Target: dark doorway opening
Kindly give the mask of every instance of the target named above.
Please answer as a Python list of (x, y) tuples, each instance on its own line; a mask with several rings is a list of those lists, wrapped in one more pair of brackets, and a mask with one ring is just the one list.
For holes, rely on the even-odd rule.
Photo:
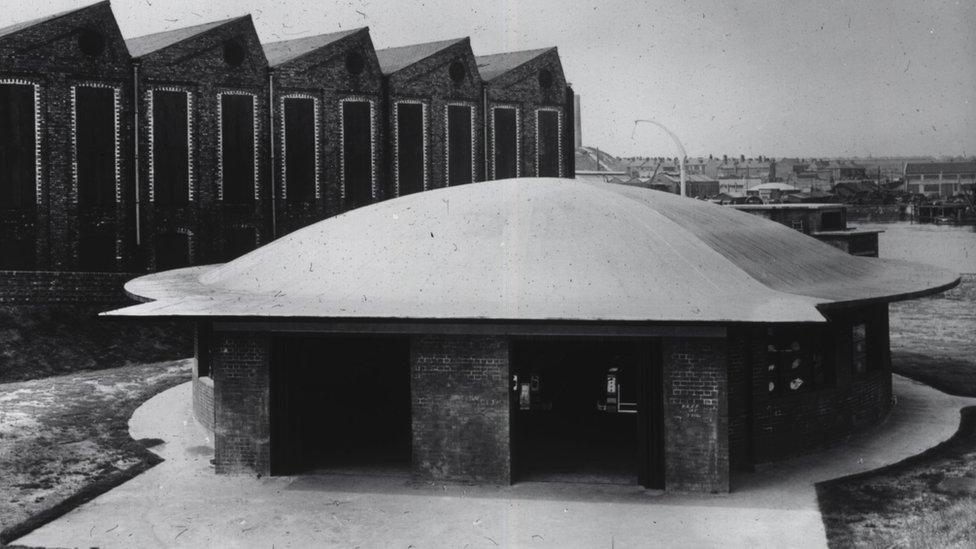
[(343, 101), (342, 106), (342, 122), (343, 152), (342, 175), (347, 207), (354, 208), (371, 203), (373, 199), (372, 181), (373, 160), (371, 114), (371, 104), (365, 101)]
[(75, 91), (77, 177), (79, 202), (82, 206), (115, 204), (115, 173), (116, 149), (115, 120), (115, 89), (99, 87), (77, 87)]
[(0, 84), (0, 128), (4, 128), (0, 133), (0, 209), (31, 208), (35, 205), (36, 165), (36, 142), (34, 108), (34, 89), (32, 85), (9, 84)]
[(315, 114), (316, 103), (312, 98), (298, 97), (284, 99), (284, 140), (283, 145), (285, 149), (284, 168), (284, 175), (287, 199), (291, 201), (304, 202), (315, 200), (316, 173)]
[(310, 337), (285, 336), (275, 339), (272, 357), (271, 380), (271, 472), (277, 476), (317, 470), (390, 474), (409, 473), (412, 432), (411, 419), (409, 342), (408, 338), (337, 336)]
[(254, 99), (252, 95), (232, 94), (223, 94), (221, 98), (221, 168), (224, 202), (235, 204), (250, 203), (254, 201), (255, 183), (255, 154)]
[(397, 178), (399, 195), (406, 195), (424, 190), (424, 167), (425, 163), (423, 105), (418, 103), (398, 103), (396, 107), (397, 111)]
[(163, 205), (186, 205), (189, 199), (189, 162), (188, 107), (187, 93), (183, 92), (156, 90), (153, 94), (153, 170), (154, 202)]
[(559, 151), (559, 137), (558, 112), (547, 110), (537, 111), (538, 133), (537, 153), (538, 163), (538, 177), (558, 177), (560, 164)]
[(448, 144), (449, 148), (448, 163), (448, 169), (449, 185), (467, 184), (473, 182), (473, 166), (474, 162), (472, 117), (473, 107), (462, 105), (449, 105), (448, 110)]
[(644, 340), (600, 339), (588, 340), (548, 339), (515, 341), (512, 347), (512, 366), (516, 377), (512, 400), (513, 430), (513, 476), (516, 481), (542, 481), (635, 484), (653, 488), (663, 488), (663, 416), (661, 408), (661, 392), (660, 363), (656, 361), (653, 342)]
[(516, 108), (493, 108), (493, 161), (494, 165), (493, 174), (495, 179), (513, 178), (518, 176), (518, 135)]

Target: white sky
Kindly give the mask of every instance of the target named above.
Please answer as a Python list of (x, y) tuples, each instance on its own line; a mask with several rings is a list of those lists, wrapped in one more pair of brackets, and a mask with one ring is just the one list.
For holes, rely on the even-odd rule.
[[(583, 142), (619, 155), (674, 155), (674, 149), (662, 131), (644, 124), (631, 136), (635, 118), (652, 118), (668, 126), (682, 139), (689, 155), (802, 156), (944, 154), (976, 154), (976, 2), (907, 0), (789, 2), (693, 0), (674, 2), (539, 0), (483, 0), (467, 3), (447, 0), (114, 0), (113, 7), (124, 36), (129, 37), (251, 13), (262, 41), (274, 41), (368, 25), (377, 48), (470, 35), (475, 54), (558, 45), (567, 77), (582, 96)], [(92, 3), (88, 0), (0, 0), (0, 26)]]

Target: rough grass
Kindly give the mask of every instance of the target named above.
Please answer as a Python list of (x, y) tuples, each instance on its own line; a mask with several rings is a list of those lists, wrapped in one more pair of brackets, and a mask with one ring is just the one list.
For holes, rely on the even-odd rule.
[(123, 322), (97, 318), (98, 312), (117, 307), (115, 305), (0, 305), (0, 383), (35, 379), (77, 371), (119, 367), (127, 364), (155, 362), (193, 354), (191, 328), (187, 323), (157, 322)]
[(145, 449), (152, 441), (133, 441), (128, 434), (128, 421), (135, 409), (152, 395), (191, 379), (191, 362), (182, 360), (93, 371), (21, 382), (0, 384), (0, 535), (0, 545), (21, 536), (40, 525), (121, 483), (158, 462), (159, 457)]
[[(830, 547), (973, 547), (976, 543), (976, 406), (963, 409), (959, 430), (950, 440), (928, 451), (888, 467), (858, 475), (825, 482), (816, 487)], [(943, 295), (891, 305), (890, 309), (892, 362), (893, 370), (951, 394), (976, 397), (976, 275), (964, 275), (961, 285)]]

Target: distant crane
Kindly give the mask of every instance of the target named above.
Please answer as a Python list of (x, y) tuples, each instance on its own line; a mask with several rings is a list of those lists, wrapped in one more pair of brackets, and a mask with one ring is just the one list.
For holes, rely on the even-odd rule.
[(685, 161), (686, 153), (682, 143), (674, 133), (662, 124), (653, 120), (645, 119), (637, 119), (635, 123), (631, 138), (633, 138), (635, 132), (638, 124), (643, 123), (648, 123), (656, 126), (664, 130), (673, 141), (679, 152), (680, 187), (680, 196), (686, 196), (686, 178)]

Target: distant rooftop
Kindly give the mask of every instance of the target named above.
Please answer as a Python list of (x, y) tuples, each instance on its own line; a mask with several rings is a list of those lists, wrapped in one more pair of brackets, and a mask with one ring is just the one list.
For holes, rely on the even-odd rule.
[(284, 41), (262, 44), (270, 66), (277, 66), (288, 62), (363, 30), (368, 27), (359, 28)]
[(132, 57), (137, 58), (163, 49), (231, 22), (246, 18), (247, 15), (233, 18), (210, 22), (198, 25), (165, 31), (133, 38), (126, 40), (126, 45)]
[(382, 72), (387, 75), (397, 72), (402, 69), (414, 64), (466, 39), (467, 38), (458, 38), (448, 40), (409, 45), (384, 49), (375, 51)]
[(976, 174), (976, 162), (967, 161), (961, 162), (912, 162), (906, 163), (905, 170), (905, 175), (918, 175), (922, 174), (929, 175), (936, 175), (940, 174), (947, 175), (951, 175)]
[(500, 53), (480, 56), (476, 56), (476, 60), (482, 79), (487, 82), (512, 70), (543, 54), (556, 48), (551, 47), (549, 48)]

